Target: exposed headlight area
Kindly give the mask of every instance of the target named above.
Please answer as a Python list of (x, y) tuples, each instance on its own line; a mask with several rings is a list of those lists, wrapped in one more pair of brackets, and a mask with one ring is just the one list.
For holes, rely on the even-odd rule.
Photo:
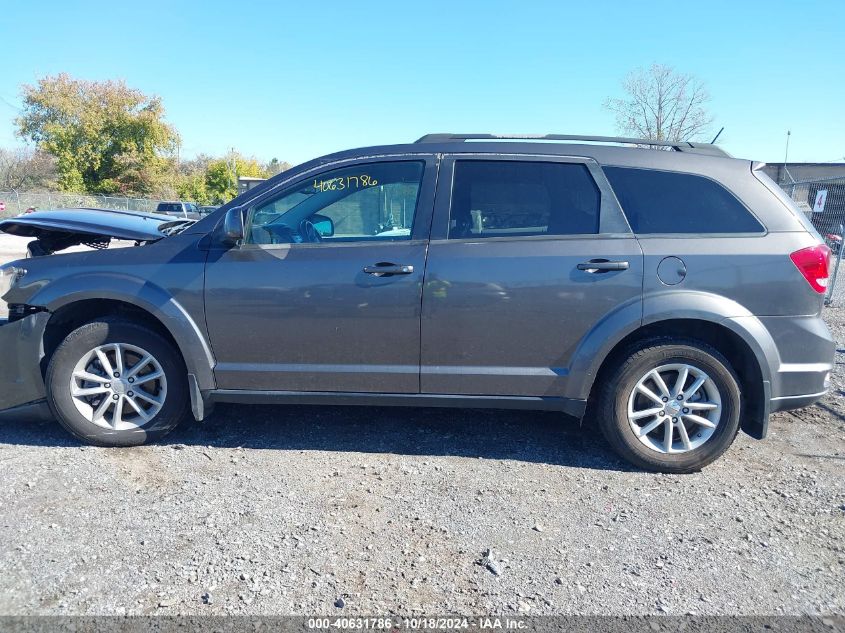
[(15, 266), (8, 265), (4, 266), (0, 266), (0, 298), (4, 297), (17, 283), (26, 273), (25, 269)]
[(8, 322), (10, 323), (24, 318), (34, 313), (46, 311), (46, 308), (38, 306), (34, 306), (23, 304), (9, 304), (8, 309)]

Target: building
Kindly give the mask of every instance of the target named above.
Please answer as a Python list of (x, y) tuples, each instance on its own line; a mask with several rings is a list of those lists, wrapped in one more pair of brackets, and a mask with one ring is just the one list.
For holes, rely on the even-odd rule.
[(255, 177), (239, 176), (238, 179), (238, 193), (239, 195), (257, 186), (267, 179)]

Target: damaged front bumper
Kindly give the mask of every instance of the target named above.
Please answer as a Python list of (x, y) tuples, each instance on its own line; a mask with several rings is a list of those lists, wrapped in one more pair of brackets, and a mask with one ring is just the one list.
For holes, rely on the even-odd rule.
[(12, 409), (45, 400), (46, 395), (42, 367), (44, 333), (50, 314), (46, 312), (38, 312), (13, 321), (0, 320), (0, 412), (5, 413)]

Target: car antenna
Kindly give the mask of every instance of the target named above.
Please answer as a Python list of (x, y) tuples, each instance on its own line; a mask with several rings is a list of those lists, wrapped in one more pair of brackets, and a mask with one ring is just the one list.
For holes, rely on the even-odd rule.
[(723, 126), (716, 135), (711, 142), (711, 144), (715, 144), (716, 141), (719, 137), (724, 129), (724, 126)]

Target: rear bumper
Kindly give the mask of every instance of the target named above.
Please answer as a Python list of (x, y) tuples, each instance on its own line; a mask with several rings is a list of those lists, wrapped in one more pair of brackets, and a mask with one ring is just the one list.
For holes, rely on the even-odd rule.
[(727, 319), (733, 330), (742, 336), (753, 352), (761, 370), (762, 388), (758, 395), (745, 400), (742, 429), (751, 436), (758, 439), (766, 437), (770, 413), (809, 406), (821, 398), (827, 392), (834, 361), (835, 344), (828, 328), (820, 316), (737, 317)]
[(831, 373), (833, 369), (835, 350), (835, 343), (829, 330), (821, 317), (764, 317), (760, 319), (772, 337), (777, 350), (779, 361), (778, 365), (771, 368), (771, 411), (779, 411), (799, 408), (810, 405), (822, 397), (829, 389)]
[(45, 399), (45, 387), (41, 369), (41, 360), (43, 356), (43, 336), (50, 314), (45, 312), (39, 312), (13, 322), (0, 320), (0, 349), (3, 353), (0, 359), (0, 412)]
[(825, 395), (828, 391), (823, 391), (818, 393), (779, 397), (770, 399), (771, 406), (770, 410), (771, 412), (792, 410), (801, 408), (812, 405)]

